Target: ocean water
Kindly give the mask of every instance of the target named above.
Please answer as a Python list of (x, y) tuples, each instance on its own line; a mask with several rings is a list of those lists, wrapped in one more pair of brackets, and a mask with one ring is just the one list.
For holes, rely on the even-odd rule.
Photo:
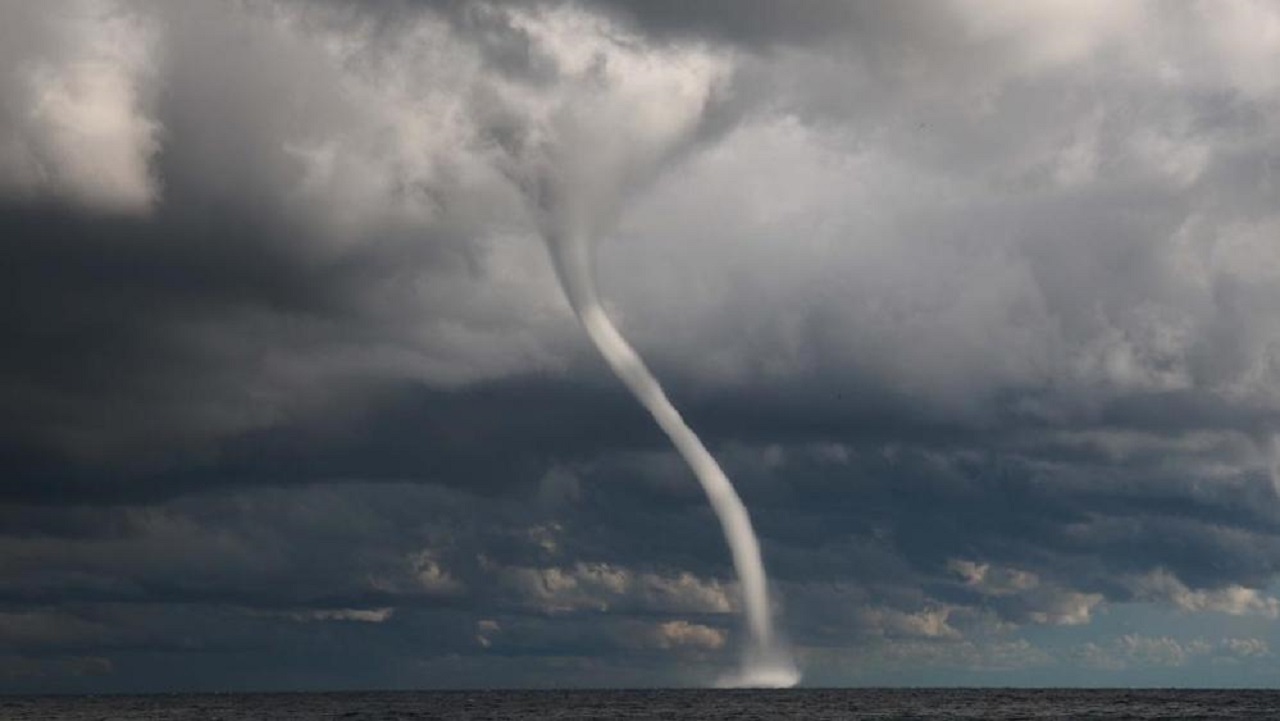
[(1099, 690), (941, 689), (799, 689), (780, 691), (728, 690), (359, 692), (335, 693), (231, 694), (183, 694), (135, 696), (0, 696), (0, 718), (9, 721), (60, 719), (75, 721), (220, 721), (328, 719), (350, 721), (431, 720), (466, 721), (528, 719), (579, 720), (661, 719), (665, 720), (882, 719), (1280, 719), (1280, 691), (1234, 690)]

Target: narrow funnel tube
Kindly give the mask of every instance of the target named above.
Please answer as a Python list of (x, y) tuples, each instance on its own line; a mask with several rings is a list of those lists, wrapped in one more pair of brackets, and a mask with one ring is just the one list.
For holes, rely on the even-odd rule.
[(747, 626), (751, 637), (752, 652), (748, 657), (762, 653), (776, 657), (765, 572), (758, 543), (747, 510), (726, 475), (698, 437), (683, 419), (643, 361), (617, 329), (602, 307), (596, 285), (590, 241), (584, 237), (551, 237), (548, 242), (559, 279), (573, 309), (590, 337), (610, 367), (649, 412), (693, 471), (707, 496), (724, 532), (741, 586)]

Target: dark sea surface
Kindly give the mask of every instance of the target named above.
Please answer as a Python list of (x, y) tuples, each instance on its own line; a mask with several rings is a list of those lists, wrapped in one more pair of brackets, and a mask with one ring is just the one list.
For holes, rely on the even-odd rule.
[(782, 691), (724, 690), (365, 692), (256, 694), (187, 694), (135, 696), (0, 696), (0, 720), (17, 721), (32, 719), (66, 719), (78, 721), (170, 720), (235, 721), (254, 719), (339, 719), (347, 721), (414, 719), (465, 721), (520, 719), (815, 719), (1280, 719), (1280, 691), (1234, 690), (1069, 690), (962, 689), (801, 689)]

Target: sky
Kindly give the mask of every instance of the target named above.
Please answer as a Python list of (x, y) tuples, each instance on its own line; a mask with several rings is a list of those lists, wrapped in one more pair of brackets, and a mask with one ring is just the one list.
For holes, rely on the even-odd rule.
[[(745, 638), (731, 556), (698, 483), (583, 334), (557, 282), (544, 241), (547, 202), (588, 211), (601, 291), (610, 312), (736, 484), (758, 531), (778, 616), (808, 685), (1272, 686), (1280, 669), (1280, 197), (1280, 4), (1258, 1), (773, 0), (304, 1), (0, 0), (0, 692), (708, 685), (736, 666)], [(574, 184), (547, 183), (548, 169), (591, 169)]]

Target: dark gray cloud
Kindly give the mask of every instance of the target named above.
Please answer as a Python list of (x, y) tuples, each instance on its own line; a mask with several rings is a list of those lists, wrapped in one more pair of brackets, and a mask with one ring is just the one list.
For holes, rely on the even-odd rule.
[[(209, 688), (708, 683), (737, 656), (736, 591), (718, 526), (688, 473), (577, 331), (537, 237), (543, 193), (577, 187), (607, 231), (598, 248), (601, 284), (614, 314), (738, 484), (761, 534), (786, 629), (816, 683), (1064, 683), (1124, 672), (1137, 682), (1187, 683), (1208, 667), (1274, 671), (1277, 566), (1277, 346), (1276, 83), (1272, 8), (1240, 2), (1210, 8), (1082, 3), (719, 3), (397, 3), (368, 8), (301, 0), (227, 5), (75, 0), (58, 11), (0, 2), (0, 332), (0, 687), (9, 690), (148, 690), (205, 684)], [(609, 187), (582, 185), (593, 163), (619, 166)]]
[(648, 32), (660, 36), (690, 37), (701, 40), (710, 39), (757, 45), (805, 42), (840, 34), (858, 21), (861, 16), (894, 14), (900, 10), (868, 3), (852, 3), (839, 0), (804, 0), (785, 7), (767, 1), (727, 2), (720, 0), (701, 0), (683, 3), (672, 0), (659, 0), (655, 2), (640, 2), (604, 0), (593, 5), (611, 10)]

